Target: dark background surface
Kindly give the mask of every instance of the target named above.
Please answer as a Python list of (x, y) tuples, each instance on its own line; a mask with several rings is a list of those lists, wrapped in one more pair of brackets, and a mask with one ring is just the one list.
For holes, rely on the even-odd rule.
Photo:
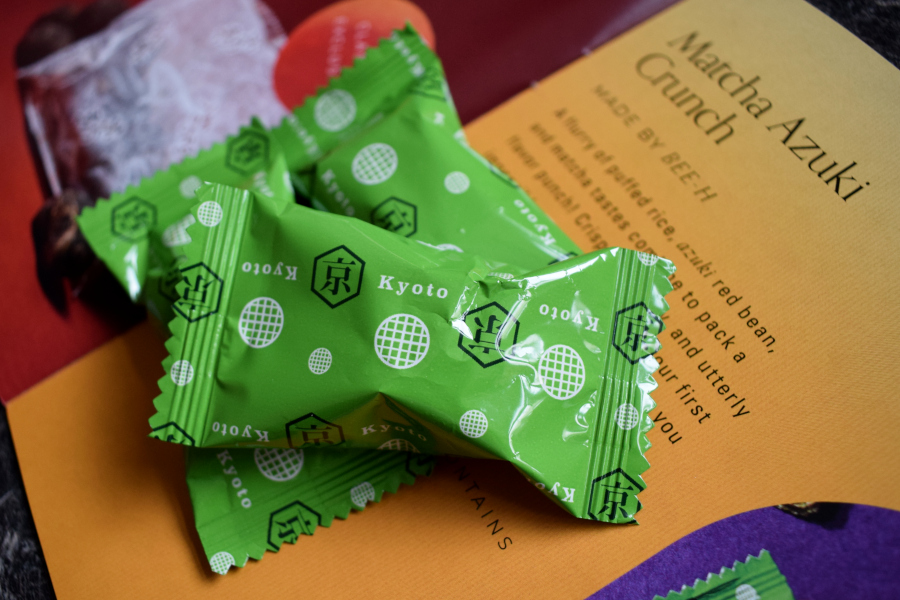
[[(471, 120), (578, 57), (584, 49), (592, 49), (670, 4), (673, 0), (576, 0), (548, 3), (539, 1), (515, 2), (461, 0), (457, 2), (418, 0), (434, 24), (438, 52), (444, 60), (449, 82), (464, 122)], [(28, 505), (9, 432), (5, 409), (0, 406), (0, 600), (43, 600), (55, 597)], [(662, 593), (728, 564), (737, 550), (724, 546), (722, 556), (732, 556), (713, 567), (693, 561), (691, 549), (707, 545), (712, 531), (720, 537), (738, 536), (758, 531), (754, 514), (776, 509), (762, 509), (709, 526), (669, 547), (682, 559), (676, 565), (664, 559), (665, 550), (607, 588), (598, 598), (626, 597), (651, 592), (647, 577), (669, 563), (665, 578), (672, 580), (663, 588), (652, 588), (652, 593)], [(812, 4), (843, 25), (896, 66), (900, 66), (900, 0), (810, 0)], [(893, 533), (887, 537), (856, 538), (852, 550), (864, 561), (900, 564), (882, 553), (897, 542), (895, 515), (864, 507), (849, 507), (851, 518), (875, 531), (882, 524)], [(328, 1), (283, 2), (270, 1), (287, 31)], [(769, 535), (808, 528), (809, 524), (791, 521), (795, 517), (779, 514), (764, 519), (773, 524), (767, 531)], [(864, 573), (835, 562), (835, 571), (843, 578), (864, 577)], [(835, 597), (822, 588), (818, 600)], [(900, 584), (900, 573), (885, 584)]]

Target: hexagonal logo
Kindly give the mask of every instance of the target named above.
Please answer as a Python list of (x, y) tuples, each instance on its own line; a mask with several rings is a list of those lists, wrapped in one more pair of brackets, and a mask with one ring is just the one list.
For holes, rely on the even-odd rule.
[(409, 237), (417, 232), (417, 207), (411, 203), (396, 197), (391, 197), (374, 208), (371, 214), (371, 222), (379, 227), (405, 237)]
[(181, 444), (191, 446), (195, 446), (195, 440), (182, 428), (176, 422), (170, 422), (152, 429), (150, 436), (151, 437), (168, 442)]
[(341, 245), (317, 256), (314, 260), (312, 275), (311, 290), (329, 306), (335, 308), (358, 296), (360, 292), (365, 263), (362, 259), (345, 246)]
[(158, 284), (158, 290), (161, 295), (173, 303), (179, 299), (179, 295), (177, 289), (177, 285), (184, 280), (184, 278), (176, 260), (163, 274), (159, 279)]
[(588, 514), (593, 519), (613, 523), (635, 523), (634, 515), (641, 509), (641, 503), (636, 496), (645, 488), (624, 472), (620, 467), (612, 471), (594, 479), (591, 486), (588, 508)]
[(179, 292), (176, 287), (176, 298), (173, 303), (173, 309), (189, 321), (195, 322), (214, 314), (218, 312), (220, 305), (223, 286), (223, 280), (202, 262), (180, 269), (182, 278), (186, 285)]
[(232, 170), (243, 175), (251, 175), (257, 172), (265, 170), (269, 160), (269, 141), (266, 135), (261, 132), (248, 129), (235, 138), (230, 139), (227, 143), (225, 165)]
[(515, 318), (511, 317), (506, 309), (496, 302), (492, 302), (465, 313), (462, 319), (454, 322), (454, 326), (460, 333), (457, 346), (483, 368), (494, 366), (503, 362), (506, 351), (518, 341), (519, 323)]
[(291, 448), (301, 448), (308, 445), (315, 446), (335, 446), (341, 444), (345, 441), (342, 427), (324, 420), (312, 413), (305, 415), (286, 424), (286, 437)]
[(270, 514), (267, 540), (269, 545), (273, 550), (277, 551), (283, 543), (295, 543), (301, 534), (306, 535), (312, 535), (316, 527), (321, 524), (321, 514), (299, 501), (294, 501)]
[(111, 212), (111, 232), (119, 237), (129, 241), (137, 241), (145, 236), (155, 226), (157, 216), (155, 206), (139, 197), (132, 197), (117, 205)]
[(657, 337), (664, 327), (662, 320), (651, 311), (642, 301), (617, 312), (613, 329), (612, 342), (617, 351), (633, 365), (643, 358), (658, 351), (660, 346)]

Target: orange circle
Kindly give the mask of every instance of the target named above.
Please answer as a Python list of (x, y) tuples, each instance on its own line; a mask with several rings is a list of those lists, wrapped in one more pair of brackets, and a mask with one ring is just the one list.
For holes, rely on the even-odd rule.
[(429, 47), (434, 48), (434, 33), (429, 20), (423, 11), (413, 3), (403, 0), (345, 0), (328, 6), (312, 15), (295, 28), (282, 48), (274, 68), (273, 78), (276, 95), (289, 110), (303, 103), (306, 97), (315, 94), (318, 88), (327, 84), (329, 79), (339, 74), (342, 67), (351, 65), (354, 59), (365, 54), (366, 49), (377, 44), (378, 40), (389, 35), (393, 30), (402, 28), (410, 22)]

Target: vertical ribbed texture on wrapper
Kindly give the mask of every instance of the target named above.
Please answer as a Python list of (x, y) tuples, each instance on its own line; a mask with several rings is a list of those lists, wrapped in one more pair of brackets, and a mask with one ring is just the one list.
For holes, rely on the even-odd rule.
[[(211, 426), (207, 417), (216, 373), (218, 352), (224, 327), (224, 319), (219, 315), (225, 313), (230, 301), (234, 282), (234, 277), (223, 277), (217, 311), (190, 322), (179, 307), (179, 302), (175, 302), (176, 316), (168, 325), (172, 335), (165, 344), (169, 355), (162, 363), (167, 375), (159, 379), (160, 394), (153, 403), (158, 412), (150, 419), (151, 437), (195, 446), (203, 431)], [(252, 204), (251, 192), (219, 185), (205, 185), (198, 190), (198, 199), (215, 202), (222, 208), (223, 214), (220, 224), (215, 227), (204, 227), (198, 222), (186, 228), (193, 240), (186, 248), (186, 269), (201, 265), (217, 275), (229, 272), (237, 262), (247, 217)], [(175, 361), (187, 361), (194, 374), (190, 385), (176, 385), (171, 374)], [(182, 298), (190, 285), (185, 279), (175, 287)], [(193, 211), (196, 217), (199, 206)]]
[[(663, 297), (673, 289), (667, 277), (675, 271), (670, 262), (649, 255), (616, 249), (622, 253), (617, 282), (615, 306), (625, 309), (642, 304), (646, 307), (644, 314), (648, 319), (656, 319), (659, 329), (651, 342), (657, 349), (633, 363), (618, 352), (607, 352), (605, 374), (599, 385), (600, 396), (606, 400), (599, 411), (592, 455), (589, 486), (593, 493), (586, 496), (585, 513), (593, 519), (621, 523), (635, 522), (634, 515), (642, 507), (636, 495), (646, 487), (641, 474), (651, 467), (644, 454), (651, 445), (645, 434), (654, 426), (650, 413), (656, 404), (649, 394), (658, 386), (652, 375), (659, 366), (653, 355), (659, 348), (658, 334), (665, 328), (661, 317), (670, 307)], [(630, 486), (639, 488), (629, 494), (635, 497), (636, 507), (633, 512), (623, 507), (622, 511), (614, 509), (610, 515), (603, 512), (602, 497), (607, 489), (602, 478), (611, 473), (607, 478), (623, 490)], [(638, 413), (638, 425), (627, 431), (617, 424), (617, 410), (624, 405), (634, 406)], [(614, 316), (607, 329), (615, 336), (621, 334), (622, 323)], [(649, 270), (641, 258), (654, 262)]]

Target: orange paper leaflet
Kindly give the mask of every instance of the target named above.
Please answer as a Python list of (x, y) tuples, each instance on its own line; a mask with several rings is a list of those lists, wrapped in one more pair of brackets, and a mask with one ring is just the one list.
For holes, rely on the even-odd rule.
[[(666, 256), (678, 265), (660, 352), (653, 431), (640, 525), (617, 528), (571, 519), (515, 473), (488, 462), (463, 460), (440, 466), (434, 476), (229, 578), (211, 579), (194, 544), (178, 452), (145, 436), (162, 350), (147, 327), (136, 329), (40, 384), (10, 406), (9, 415), (29, 498), (58, 596), (123, 596), (138, 590), (143, 597), (239, 597), (302, 589), (353, 597), (585, 597), (681, 537), (732, 514), (780, 503), (816, 500), (861, 503), (900, 509), (900, 440), (892, 428), (900, 419), (892, 367), (900, 337), (896, 315), (900, 286), (892, 259), (900, 255), (900, 211), (897, 207), (900, 74), (861, 42), (801, 0), (687, 0), (578, 61), (472, 124), (467, 131), (471, 144), (513, 176), (585, 250), (618, 245)], [(386, 572), (404, 585), (378, 585)]]

